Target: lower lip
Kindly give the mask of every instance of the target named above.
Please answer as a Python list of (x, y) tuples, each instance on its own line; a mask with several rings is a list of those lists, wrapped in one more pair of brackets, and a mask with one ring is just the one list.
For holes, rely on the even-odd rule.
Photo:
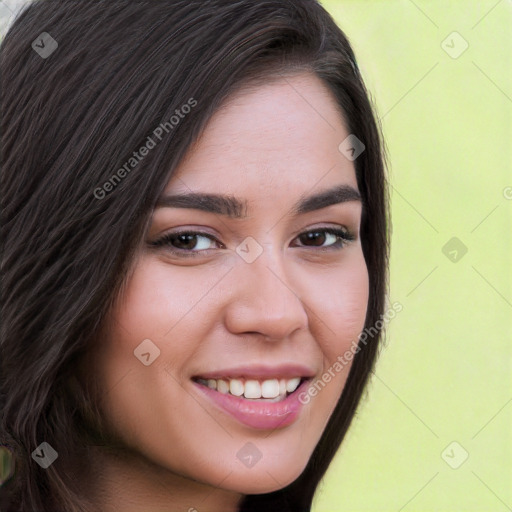
[(244, 425), (257, 429), (275, 429), (285, 427), (293, 423), (297, 418), (301, 410), (302, 404), (299, 400), (299, 393), (307, 386), (309, 379), (303, 381), (297, 389), (283, 400), (279, 402), (258, 402), (249, 400), (229, 394), (224, 394), (193, 381), (196, 387), (224, 411), (228, 413)]

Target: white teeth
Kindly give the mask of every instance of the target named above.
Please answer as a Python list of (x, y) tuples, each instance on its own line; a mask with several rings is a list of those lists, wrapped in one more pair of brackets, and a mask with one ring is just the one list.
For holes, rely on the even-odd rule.
[(279, 382), (276, 378), (271, 380), (266, 380), (262, 383), (261, 388), (261, 396), (264, 398), (274, 398), (278, 397), (280, 393), (280, 389)]
[(288, 380), (286, 383), (286, 390), (290, 393), (291, 393), (296, 390), (299, 385), (301, 379), (299, 377)]
[(279, 384), (279, 393), (280, 395), (284, 395), (286, 392), (286, 380), (284, 379), (280, 379)]
[(286, 395), (295, 391), (301, 382), (301, 377), (296, 377), (289, 379), (271, 379), (260, 381), (252, 379), (245, 380), (239, 379), (197, 379), (202, 383), (210, 388), (224, 394), (229, 393), (238, 397), (243, 396), (247, 399), (268, 399), (271, 401), (279, 401), (287, 397)]
[(230, 393), (236, 396), (240, 396), (244, 394), (244, 385), (242, 381), (237, 379), (231, 379), (229, 382), (229, 389)]
[(230, 390), (229, 384), (227, 381), (220, 379), (221, 380), (217, 380), (217, 391), (222, 392), (220, 393), (227, 394)]
[(245, 398), (256, 399), (261, 398), (262, 396), (261, 390), (261, 386), (259, 382), (255, 380), (248, 380), (245, 382), (244, 391), (243, 393)]

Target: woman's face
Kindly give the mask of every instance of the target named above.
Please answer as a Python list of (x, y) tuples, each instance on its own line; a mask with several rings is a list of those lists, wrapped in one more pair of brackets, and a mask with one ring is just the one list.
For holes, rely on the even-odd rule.
[[(349, 136), (329, 91), (315, 75), (303, 73), (234, 95), (213, 117), (202, 135), (171, 178), (153, 216), (147, 238), (111, 320), (111, 335), (102, 346), (93, 370), (104, 390), (103, 407), (112, 429), (127, 445), (163, 470), (191, 481), (243, 494), (265, 493), (284, 487), (298, 477), (306, 465), (343, 390), (351, 364), (336, 365), (364, 327), (368, 298), (368, 276), (359, 236), (361, 210), (354, 165), (337, 147)], [(307, 382), (282, 400), (286, 384), (292, 390), (304, 377), (317, 384), (315, 397), (305, 393)], [(226, 208), (225, 203), (236, 199), (241, 208)], [(212, 195), (200, 202), (192, 194)], [(250, 399), (263, 393), (277, 398)], [(196, 378), (210, 379), (210, 389)], [(338, 188), (338, 194), (321, 195)], [(183, 231), (201, 234), (176, 235)], [(323, 230), (340, 230), (341, 235)], [(170, 197), (180, 195), (180, 203)]]

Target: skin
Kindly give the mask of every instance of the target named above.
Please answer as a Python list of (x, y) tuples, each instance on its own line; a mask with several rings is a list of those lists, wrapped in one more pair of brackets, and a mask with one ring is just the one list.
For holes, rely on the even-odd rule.
[[(314, 74), (300, 73), (234, 94), (214, 116), (169, 181), (165, 193), (209, 192), (236, 196), (248, 202), (247, 218), (237, 219), (192, 209), (162, 207), (155, 210), (147, 237), (133, 265), (133, 270), (112, 314), (109, 334), (94, 355), (94, 377), (105, 391), (101, 401), (112, 432), (133, 452), (120, 457), (97, 454), (101, 482), (96, 495), (98, 508), (107, 511), (235, 511), (243, 495), (275, 491), (294, 481), (305, 467), (342, 392), (351, 365), (345, 366), (302, 410), (294, 424), (271, 431), (249, 428), (220, 410), (196, 389), (190, 378), (203, 372), (252, 363), (271, 364), (304, 363), (320, 377), (350, 346), (363, 329), (368, 300), (368, 274), (359, 238), (361, 201), (349, 201), (297, 216), (290, 212), (297, 199), (340, 184), (357, 188), (354, 164), (340, 153), (337, 146), (349, 135), (331, 92)], [(154, 248), (148, 244), (179, 228), (205, 232), (215, 239), (199, 236), (182, 250), (206, 251), (195, 257), (174, 256), (170, 245)], [(356, 237), (340, 249), (322, 250), (338, 241), (338, 237), (321, 233), (317, 241), (309, 242), (299, 234), (322, 227), (344, 227)], [(148, 367), (133, 356), (135, 348), (148, 338), (160, 349), (160, 356)], [(249, 265), (234, 250), (250, 235), (264, 249), (261, 255)], [(256, 465), (248, 469), (235, 455), (250, 440), (263, 455)], [(174, 250), (185, 246), (175, 241)]]

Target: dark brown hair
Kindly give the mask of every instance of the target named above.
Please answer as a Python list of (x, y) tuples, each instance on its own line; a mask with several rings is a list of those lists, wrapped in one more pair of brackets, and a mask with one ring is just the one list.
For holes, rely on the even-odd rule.
[[(156, 202), (183, 156), (224, 100), (244, 85), (305, 69), (319, 76), (334, 94), (349, 131), (364, 143), (366, 149), (355, 162), (358, 187), (364, 202), (360, 236), (371, 285), (365, 327), (374, 326), (385, 310), (389, 224), (383, 150), (378, 126), (350, 44), (324, 8), (316, 0), (121, 0), (38, 0), (27, 6), (12, 26), (0, 47), (1, 97), (1, 276), (2, 282), (0, 347), (0, 443), (12, 452), (16, 472), (0, 489), (5, 511), (90, 511), (84, 489), (72, 476), (89, 468), (87, 444), (93, 436), (85, 427), (86, 405), (93, 399), (77, 377), (77, 369), (107, 318), (110, 308), (121, 289)], [(356, 354), (343, 393), (303, 473), (290, 486), (272, 493), (245, 497), (240, 511), (309, 511), (317, 485), (327, 469), (350, 424), (374, 364), (380, 332)], [(99, 200), (95, 191), (141, 146), (156, 127), (192, 98), (198, 103), (137, 167)], [(44, 471), (31, 459), (31, 453), (44, 440), (59, 452), (59, 459)], [(44, 58), (32, 45), (45, 31), (59, 46)]]

